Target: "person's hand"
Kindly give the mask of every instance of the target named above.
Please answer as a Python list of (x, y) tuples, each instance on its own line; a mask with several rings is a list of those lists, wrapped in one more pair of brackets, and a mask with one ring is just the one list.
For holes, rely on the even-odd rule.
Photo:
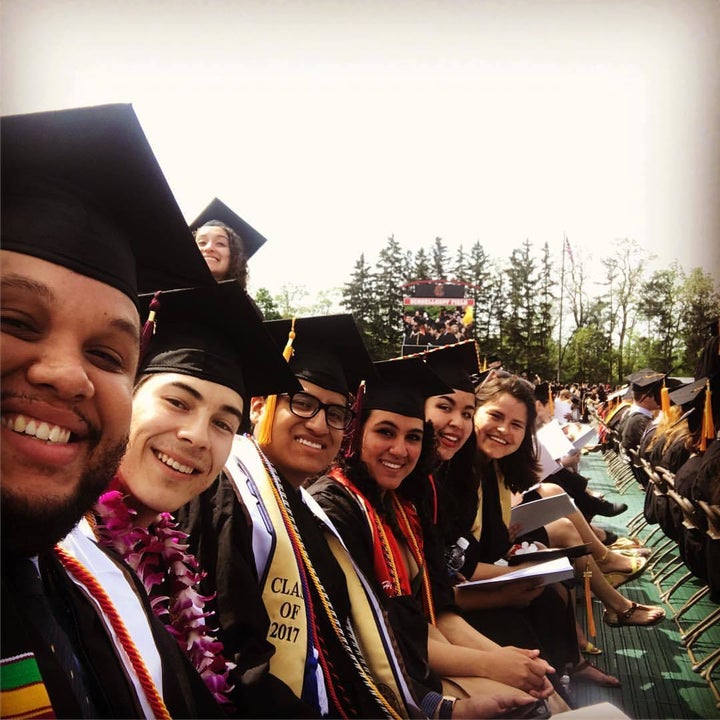
[(456, 700), (452, 714), (452, 719), (473, 718), (495, 718), (512, 708), (525, 706), (535, 701), (533, 697), (522, 692), (509, 690), (505, 693), (497, 692), (489, 695), (475, 696)]
[(546, 661), (540, 657), (539, 649), (525, 649), (512, 646), (505, 646), (492, 651), (492, 663), (487, 676), (494, 680), (520, 689), (538, 698), (548, 697), (553, 691), (553, 686), (547, 678), (547, 674), (555, 672), (554, 668)]
[(511, 543), (514, 543), (522, 528), (522, 525), (519, 523), (511, 523), (508, 528), (509, 539)]
[(518, 580), (499, 589), (502, 595), (504, 606), (516, 608), (522, 608), (526, 607), (543, 592), (543, 587), (541, 579), (537, 578), (526, 578), (528, 579)]

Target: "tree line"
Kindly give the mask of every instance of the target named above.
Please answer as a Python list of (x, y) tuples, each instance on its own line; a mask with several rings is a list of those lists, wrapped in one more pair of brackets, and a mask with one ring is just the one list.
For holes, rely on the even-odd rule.
[[(499, 356), (508, 370), (563, 382), (580, 381), (619, 383), (629, 372), (647, 366), (678, 376), (692, 376), (697, 356), (709, 334), (708, 325), (720, 315), (720, 290), (710, 274), (697, 267), (687, 272), (675, 261), (667, 268), (648, 272), (648, 261), (653, 259), (632, 238), (613, 242), (608, 256), (590, 262), (565, 241), (560, 259), (552, 255), (546, 242), (537, 253), (528, 239), (505, 258), (490, 257), (478, 240), (467, 252), (461, 245), (452, 257), (440, 236), (430, 246), (408, 251), (391, 235), (373, 263), (362, 253), (339, 293), (341, 307), (354, 315), (376, 360), (399, 355), (403, 334), (403, 284), (421, 279), (467, 283), (467, 296), (474, 299), (474, 318), (469, 334), (477, 340), (482, 356)], [(300, 286), (291, 286), (274, 296), (262, 287), (254, 298), (267, 319), (306, 314), (324, 314), (332, 311), (335, 291), (322, 292), (313, 305), (303, 305), (308, 293)]]

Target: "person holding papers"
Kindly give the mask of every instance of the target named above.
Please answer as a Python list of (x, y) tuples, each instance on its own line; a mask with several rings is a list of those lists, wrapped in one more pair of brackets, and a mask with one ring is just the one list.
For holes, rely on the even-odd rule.
[[(428, 717), (495, 717), (501, 710), (531, 702), (533, 697), (516, 688), (520, 687), (542, 698), (552, 694), (552, 687), (544, 675), (549, 666), (542, 661), (535, 662), (535, 653), (517, 648), (500, 648), (465, 625), (467, 644), (452, 644), (440, 631), (437, 619), (453, 602), (448, 582), (444, 593), (436, 588), (430, 545), (423, 530), (428, 521), (422, 514), (424, 496), (428, 495), (427, 474), (434, 457), (432, 429), (424, 423), (424, 400), (431, 393), (450, 392), (440, 379), (417, 357), (375, 363), (379, 377), (367, 380), (356, 407), (362, 408), (346, 443), (343, 460), (336, 461), (329, 473), (310, 485), (309, 492), (327, 514), (354, 559), (374, 584), (376, 593), (382, 600), (409, 674)], [(539, 663), (538, 674), (525, 670)]]
[[(474, 440), (456, 449), (437, 474), (438, 522), (447, 546), (452, 546), (462, 537), (468, 545), (460, 572), (466, 578), (475, 580), (500, 576), (515, 569), (494, 563), (510, 554), (517, 529), (510, 524), (511, 493), (524, 491), (536, 481), (537, 462), (534, 441), (535, 406), (532, 384), (501, 371), (488, 376), (476, 391), (477, 408), (474, 413)], [(618, 684), (596, 668), (579, 663), (574, 606), (565, 587), (557, 584), (543, 586), (540, 579), (526, 579), (491, 589), (470, 588), (456, 590), (456, 599), (471, 624), (497, 642), (520, 645), (535, 641), (555, 668), (582, 668), (582, 674), (597, 682)], [(650, 624), (662, 618), (663, 610), (634, 604), (617, 593), (617, 597), (607, 597), (606, 620), (611, 625)], [(442, 438), (443, 432), (436, 423), (436, 431)]]

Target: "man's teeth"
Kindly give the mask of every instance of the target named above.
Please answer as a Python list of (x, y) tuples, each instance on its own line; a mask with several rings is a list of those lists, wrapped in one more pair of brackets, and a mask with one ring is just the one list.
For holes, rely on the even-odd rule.
[(161, 452), (156, 452), (156, 456), (165, 464), (175, 470), (180, 472), (184, 474), (193, 474), (194, 468), (180, 463), (165, 454)]
[(319, 450), (322, 449), (322, 444), (313, 442), (304, 438), (296, 438), (297, 442), (308, 447)]
[(38, 438), (52, 443), (65, 444), (69, 442), (71, 431), (62, 427), (33, 419), (29, 419), (22, 415), (18, 415), (14, 418), (7, 416), (2, 418), (2, 425), (7, 428), (15, 432), (21, 433)]

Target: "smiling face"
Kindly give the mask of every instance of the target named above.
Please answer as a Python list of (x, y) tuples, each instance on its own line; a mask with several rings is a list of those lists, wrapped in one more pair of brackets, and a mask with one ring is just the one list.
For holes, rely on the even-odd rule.
[(381, 410), (371, 410), (363, 428), (360, 458), (365, 464), (370, 475), (382, 490), (395, 490), (414, 469), (417, 464), (422, 449), (423, 431), (423, 420)]
[(241, 422), (243, 403), (239, 394), (223, 385), (177, 373), (159, 373), (145, 377), (137, 387), (134, 398), (129, 443), (120, 470), (122, 483), (131, 496), (129, 503), (138, 510), (137, 524), (148, 525), (159, 512), (173, 512), (206, 489), (220, 472), (229, 454), (234, 436)]
[[(298, 488), (310, 477), (325, 470), (338, 455), (344, 431), (329, 427), (326, 422), (325, 412), (321, 410), (311, 418), (300, 418), (290, 411), (289, 397), (285, 396), (278, 396), (272, 428), (272, 442), (263, 447), (263, 452), (280, 473), (294, 486)], [(300, 380), (303, 390), (326, 404), (347, 405), (347, 398), (341, 393), (328, 390), (305, 380)], [(265, 406), (266, 399), (257, 397), (251, 400), (250, 420), (256, 427)]]
[(437, 441), (437, 451), (442, 461), (449, 461), (465, 443), (473, 431), (473, 417), (475, 410), (475, 397), (473, 393), (458, 390), (450, 394), (430, 397), (425, 401), (425, 418), (432, 423)]
[(223, 227), (211, 226), (203, 226), (197, 230), (195, 237), (196, 242), (214, 278), (219, 281), (225, 279), (229, 271), (230, 265), (230, 242), (227, 231)]
[(62, 538), (92, 504), (110, 480), (125, 447), (131, 412), (132, 386), (137, 365), (139, 341), (139, 316), (133, 303), (125, 294), (107, 285), (41, 259), (9, 251), (0, 251), (2, 262), (2, 418), (1, 439), (3, 544), (22, 554), (33, 554)]
[(528, 421), (528, 412), (526, 404), (518, 400), (508, 393), (501, 393), (477, 408), (474, 419), (475, 433), (478, 450), (488, 458), (496, 460), (508, 456), (518, 450), (526, 434)]

